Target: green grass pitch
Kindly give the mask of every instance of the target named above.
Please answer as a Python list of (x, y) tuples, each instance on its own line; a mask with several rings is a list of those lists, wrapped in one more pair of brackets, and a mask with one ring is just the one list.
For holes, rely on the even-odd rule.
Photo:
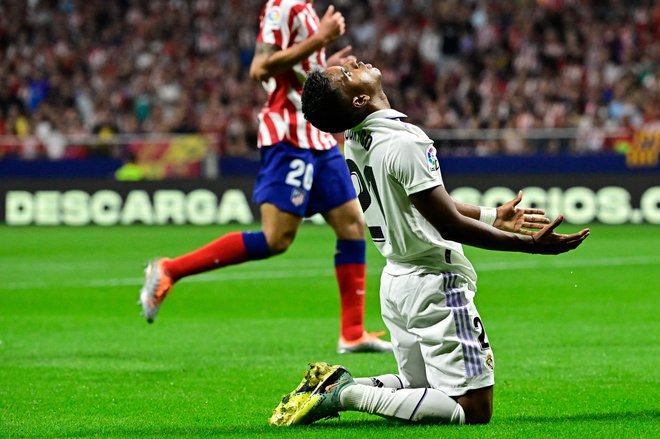
[[(479, 289), (476, 300), (497, 359), (494, 416), (489, 426), (410, 426), (359, 413), (344, 413), (340, 418), (301, 428), (274, 429), (266, 422), (281, 395), (295, 387), (309, 361), (341, 363), (358, 376), (395, 372), (393, 357), (380, 354), (340, 356), (334, 352), (338, 333), (338, 302), (332, 262), (335, 241), (329, 228), (304, 224), (290, 251), (276, 258), (232, 267), (186, 279), (178, 284), (153, 325), (145, 324), (136, 303), (144, 262), (153, 255), (178, 255), (239, 227), (166, 227), (0, 228), (0, 437), (290, 437), (351, 438), (424, 437), (443, 438), (533, 437), (660, 438), (660, 226), (592, 226), (592, 235), (578, 251), (553, 257), (465, 249), (479, 273)], [(370, 331), (384, 328), (378, 312), (378, 279), (383, 260), (369, 243), (367, 324)], [(563, 225), (560, 231), (574, 232), (580, 227)]]

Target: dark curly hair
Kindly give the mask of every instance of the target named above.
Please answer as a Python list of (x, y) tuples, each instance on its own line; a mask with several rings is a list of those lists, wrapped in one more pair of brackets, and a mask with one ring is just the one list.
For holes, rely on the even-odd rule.
[(305, 117), (311, 124), (322, 131), (333, 133), (342, 132), (355, 126), (359, 121), (355, 122), (355, 116), (345, 109), (340, 91), (334, 87), (329, 78), (323, 71), (313, 71), (308, 76), (303, 86), (302, 99), (302, 110)]

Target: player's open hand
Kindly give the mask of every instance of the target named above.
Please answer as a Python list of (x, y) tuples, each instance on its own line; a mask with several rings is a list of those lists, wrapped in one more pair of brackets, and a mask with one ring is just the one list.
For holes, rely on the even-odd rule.
[(537, 232), (531, 234), (531, 249), (530, 253), (547, 254), (560, 254), (575, 249), (589, 236), (590, 232), (588, 228), (573, 234), (558, 234), (554, 232), (557, 226), (563, 222), (564, 218), (561, 214), (552, 223), (547, 225)]
[(331, 43), (345, 33), (345, 20), (341, 12), (335, 10), (334, 6), (330, 5), (321, 20), (319, 28), (317, 33), (318, 37), (322, 39), (325, 45)]
[(541, 209), (519, 208), (517, 206), (522, 200), (523, 192), (519, 191), (517, 196), (512, 200), (502, 205), (497, 208), (497, 217), (493, 226), (501, 230), (516, 233), (530, 235), (537, 231), (542, 229), (545, 225), (550, 223), (549, 219), (545, 217), (545, 211)]

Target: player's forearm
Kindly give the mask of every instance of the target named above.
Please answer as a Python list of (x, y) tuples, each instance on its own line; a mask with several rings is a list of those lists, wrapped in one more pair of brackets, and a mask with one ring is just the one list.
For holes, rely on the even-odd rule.
[(457, 210), (463, 215), (469, 218), (475, 219), (485, 223), (489, 225), (494, 225), (497, 219), (498, 214), (498, 210), (495, 208), (483, 207), (466, 204), (460, 202), (456, 200), (453, 200)]
[(481, 210), (479, 206), (475, 206), (463, 203), (458, 201), (454, 199), (454, 203), (458, 211), (463, 215), (470, 218), (478, 220), (480, 215)]
[[(442, 185), (435, 188), (411, 195), (410, 198), (417, 209), (439, 232), (446, 239), (464, 244), (486, 249), (504, 251), (533, 252), (534, 243), (531, 237), (518, 235), (502, 231), (475, 219), (471, 215), (479, 217), (480, 208), (473, 205), (474, 209), (467, 208), (468, 215), (459, 210), (456, 202), (450, 197)], [(462, 205), (461, 210), (469, 205)]]
[(440, 232), (445, 239), (476, 247), (492, 250), (532, 253), (534, 245), (533, 239), (529, 236), (525, 236), (499, 230), (483, 223), (475, 219), (464, 216), (455, 222), (443, 222), (442, 224), (434, 225)]
[(304, 59), (325, 46), (325, 41), (320, 37), (316, 35), (312, 35), (311, 37), (286, 49), (276, 49), (274, 45), (272, 50), (257, 50), (250, 69), (250, 75), (254, 80), (264, 81), (290, 69)]

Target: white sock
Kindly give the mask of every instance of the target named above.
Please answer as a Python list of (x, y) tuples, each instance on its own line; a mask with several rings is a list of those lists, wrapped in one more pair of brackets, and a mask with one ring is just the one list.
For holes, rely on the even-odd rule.
[(404, 383), (400, 376), (395, 374), (387, 374), (374, 377), (366, 377), (354, 378), (356, 383), (368, 386), (375, 387), (383, 387), (388, 388), (401, 389), (405, 387)]
[(452, 424), (465, 424), (465, 416), (462, 407), (447, 395), (436, 389), (425, 388), (415, 389), (396, 389), (381, 387), (376, 387), (357, 384), (346, 387), (340, 395), (340, 400), (344, 409), (365, 412), (399, 420), (413, 422)]

